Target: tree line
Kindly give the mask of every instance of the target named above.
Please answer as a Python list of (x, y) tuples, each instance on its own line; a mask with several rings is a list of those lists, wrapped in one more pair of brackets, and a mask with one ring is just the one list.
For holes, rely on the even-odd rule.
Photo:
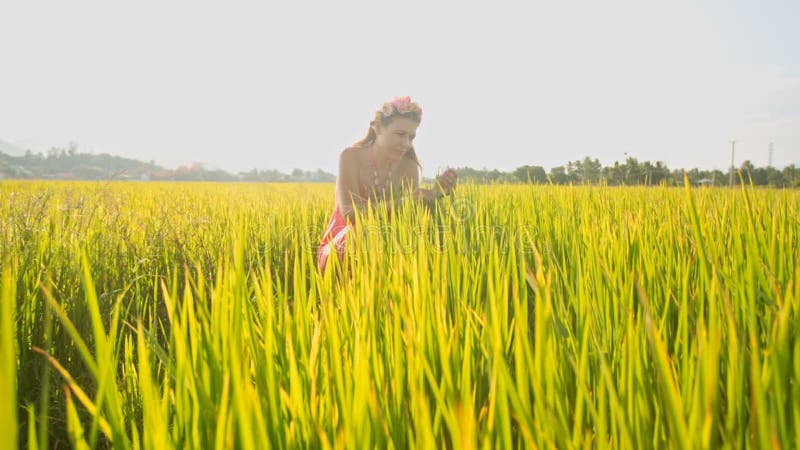
[[(730, 181), (730, 171), (693, 169), (670, 169), (662, 162), (641, 161), (630, 156), (623, 162), (615, 161), (613, 165), (604, 166), (596, 159), (586, 157), (582, 160), (569, 161), (566, 165), (556, 166), (547, 171), (542, 166), (532, 165), (521, 166), (510, 172), (504, 172), (497, 170), (478, 170), (468, 167), (456, 168), (460, 180), (466, 180), (478, 183), (524, 183), (565, 185), (572, 184), (599, 184), (615, 186), (624, 185), (632, 186), (651, 185), (684, 185), (684, 172), (688, 174), (691, 183), (696, 185), (727, 186)], [(800, 187), (800, 169), (793, 164), (780, 169), (773, 167), (755, 167), (750, 160), (743, 162), (734, 172), (734, 183), (739, 184), (739, 173), (743, 176), (745, 182), (760, 186), (785, 187)]]
[[(152, 161), (148, 162), (106, 154), (79, 153), (75, 145), (64, 149), (53, 148), (47, 154), (28, 152), (21, 156), (12, 156), (0, 152), (0, 178), (30, 179), (135, 180), (294, 182), (335, 182), (335, 175), (319, 169), (312, 171), (294, 169), (290, 174), (274, 170), (253, 170), (234, 174), (222, 170), (210, 169), (199, 163), (168, 170)], [(539, 165), (525, 165), (508, 172), (491, 169), (478, 169), (463, 167), (456, 169), (461, 182), (488, 183), (523, 183), (564, 185), (573, 184), (598, 184), (614, 186), (623, 185), (634, 186), (683, 185), (685, 171), (688, 175), (691, 183), (698, 185), (724, 186), (729, 184), (730, 171), (693, 169), (670, 169), (662, 162), (641, 161), (632, 157), (626, 158), (624, 162), (615, 161), (611, 166), (604, 166), (595, 158), (586, 157), (548, 170)], [(800, 187), (800, 169), (793, 164), (780, 169), (771, 166), (757, 167), (750, 161), (744, 161), (734, 173), (734, 180), (738, 185), (740, 172), (746, 182), (759, 186), (784, 187)]]

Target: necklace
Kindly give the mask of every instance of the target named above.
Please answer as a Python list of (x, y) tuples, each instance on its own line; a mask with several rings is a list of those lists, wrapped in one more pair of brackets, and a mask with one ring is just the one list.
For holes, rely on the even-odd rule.
[(393, 164), (388, 170), (385, 182), (381, 184), (374, 155), (375, 151), (374, 146), (375, 145), (371, 146), (369, 151), (370, 161), (373, 173), (373, 182), (375, 191), (380, 193), (381, 196), (385, 196), (387, 185), (392, 177), (394, 171), (398, 163)]

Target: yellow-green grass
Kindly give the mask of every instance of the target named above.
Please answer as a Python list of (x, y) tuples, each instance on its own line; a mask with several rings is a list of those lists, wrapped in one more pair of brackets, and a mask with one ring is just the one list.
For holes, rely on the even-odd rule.
[(334, 260), (326, 275), (316, 271), (316, 245), (333, 206), (333, 184), (64, 183), (7, 181), (0, 183), (0, 395), (0, 428), (22, 447), (205, 448), (305, 447), (310, 448), (800, 448), (800, 192), (783, 190), (518, 186), (463, 186), (431, 212), (408, 202), (388, 216), (383, 206), (362, 215), (344, 261)]

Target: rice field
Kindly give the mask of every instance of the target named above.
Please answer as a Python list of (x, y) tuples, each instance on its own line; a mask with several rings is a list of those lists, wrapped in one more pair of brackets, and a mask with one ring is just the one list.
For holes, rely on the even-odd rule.
[(334, 205), (332, 184), (256, 184), (29, 182), (3, 181), (0, 188), (0, 446), (6, 448), (560, 448), (731, 448), (800, 448), (800, 191), (784, 190), (652, 187), (462, 186), (432, 211), (408, 202), (390, 214), (383, 206), (364, 212), (344, 259), (323, 275), (315, 268), (316, 246)]

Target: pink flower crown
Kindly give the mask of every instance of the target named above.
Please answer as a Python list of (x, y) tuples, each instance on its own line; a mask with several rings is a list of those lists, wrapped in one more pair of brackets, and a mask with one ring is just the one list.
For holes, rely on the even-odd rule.
[(422, 119), (422, 108), (408, 96), (404, 96), (402, 97), (396, 97), (392, 100), (384, 103), (379, 111), (383, 117), (389, 117), (396, 113), (401, 114), (412, 113), (412, 112), (417, 114), (420, 120)]

